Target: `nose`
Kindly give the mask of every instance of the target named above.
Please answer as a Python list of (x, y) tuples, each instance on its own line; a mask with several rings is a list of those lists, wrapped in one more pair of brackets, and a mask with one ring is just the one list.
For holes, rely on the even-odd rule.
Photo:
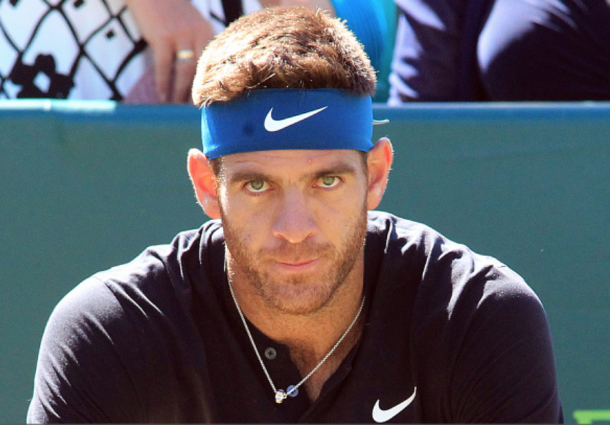
[(315, 219), (303, 193), (296, 189), (285, 191), (279, 202), (276, 213), (273, 228), (273, 232), (274, 236), (295, 244), (302, 242), (315, 234), (317, 227)]

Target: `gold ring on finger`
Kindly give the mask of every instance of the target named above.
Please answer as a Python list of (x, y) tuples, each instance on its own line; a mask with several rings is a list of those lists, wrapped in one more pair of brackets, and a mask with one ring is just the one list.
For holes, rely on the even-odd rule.
[(194, 58), (194, 51), (191, 49), (181, 49), (176, 52), (176, 59), (179, 61), (186, 61), (190, 60)]

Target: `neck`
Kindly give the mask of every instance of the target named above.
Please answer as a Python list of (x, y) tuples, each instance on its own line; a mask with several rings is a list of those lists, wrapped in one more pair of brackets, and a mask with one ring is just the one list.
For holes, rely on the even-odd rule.
[(288, 346), (303, 351), (309, 351), (316, 356), (325, 356), (330, 349), (346, 330), (356, 315), (360, 307), (363, 295), (363, 257), (359, 256), (353, 268), (328, 301), (319, 309), (303, 314), (295, 314), (277, 309), (263, 298), (249, 281), (243, 278), (240, 273), (228, 268), (236, 298), (243, 313), (250, 322), (270, 338)]
[[(292, 314), (273, 307), (255, 290), (253, 285), (245, 279), (240, 279), (240, 275), (229, 268), (234, 295), (242, 312), (254, 326), (271, 338), (288, 346), (292, 360), (299, 370), (302, 377), (306, 376), (320, 364), (342, 337), (343, 339), (333, 352), (303, 385), (310, 399), (315, 400), (319, 394), (324, 383), (335, 371), (359, 339), (364, 321), (361, 315), (356, 319), (363, 303), (363, 256), (361, 255), (346, 278), (323, 307), (306, 314)], [(353, 327), (347, 332), (353, 322)]]

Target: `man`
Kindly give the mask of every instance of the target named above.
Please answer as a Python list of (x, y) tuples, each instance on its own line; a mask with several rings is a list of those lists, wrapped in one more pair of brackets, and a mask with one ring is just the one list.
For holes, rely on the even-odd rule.
[(477, 255), (423, 225), (372, 210), (381, 202), (392, 160), (392, 147), (387, 138), (372, 144), (372, 108), (370, 98), (375, 89), (375, 74), (361, 46), (340, 21), (304, 8), (267, 9), (239, 19), (209, 45), (200, 60), (193, 90), (194, 102), (202, 107), (203, 152), (191, 150), (187, 165), (198, 201), (212, 219), (199, 229), (180, 233), (170, 245), (151, 247), (132, 262), (94, 275), (74, 289), (56, 308), (44, 333), (29, 422), (473, 422), (554, 422), (562, 421), (550, 338), (542, 305), (520, 277), (493, 258)]

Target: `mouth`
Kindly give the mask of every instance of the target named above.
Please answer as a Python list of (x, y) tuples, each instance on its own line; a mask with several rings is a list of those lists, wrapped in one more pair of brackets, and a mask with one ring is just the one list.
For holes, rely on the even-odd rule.
[(308, 259), (288, 260), (282, 259), (284, 260), (276, 260), (276, 264), (282, 269), (288, 271), (295, 271), (293, 272), (304, 271), (310, 269), (314, 267), (318, 261), (317, 259)]

